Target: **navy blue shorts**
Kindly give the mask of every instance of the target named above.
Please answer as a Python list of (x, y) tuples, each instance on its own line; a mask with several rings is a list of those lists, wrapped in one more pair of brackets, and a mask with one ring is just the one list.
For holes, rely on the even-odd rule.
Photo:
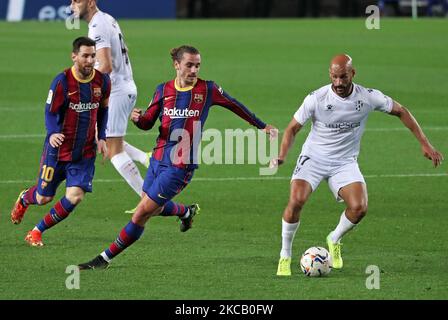
[(188, 184), (191, 180), (194, 172), (194, 170), (188, 170), (175, 167), (171, 165), (166, 165), (161, 163), (153, 158), (151, 158), (149, 167), (144, 181), (143, 190), (147, 195), (150, 198), (160, 206), (164, 206), (166, 202), (170, 201), (174, 197), (182, 191)]
[(66, 187), (79, 187), (86, 192), (92, 192), (92, 182), (95, 170), (95, 157), (81, 160), (76, 162), (58, 161), (55, 156), (54, 150), (50, 145), (48, 148), (44, 148), (44, 153), (42, 154), (37, 187), (37, 192), (43, 196), (55, 196), (58, 187), (62, 181), (66, 180)]

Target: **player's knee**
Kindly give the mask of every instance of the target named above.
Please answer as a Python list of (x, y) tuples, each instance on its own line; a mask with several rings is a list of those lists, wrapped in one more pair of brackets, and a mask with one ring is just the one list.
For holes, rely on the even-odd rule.
[(289, 205), (294, 212), (300, 212), (304, 205), (305, 205), (306, 199), (307, 198), (299, 196), (295, 196), (290, 199)]
[(367, 204), (362, 203), (358, 203), (350, 207), (350, 209), (358, 219), (359, 220), (360, 220), (365, 217), (365, 216), (367, 213), (367, 208), (368, 210)]
[(144, 226), (149, 219), (155, 216), (159, 215), (162, 210), (162, 207), (159, 208), (155, 210), (149, 210), (143, 206), (138, 206), (132, 218), (132, 221), (137, 224), (141, 226)]
[(124, 150), (123, 146), (123, 142), (122, 138), (117, 138), (113, 139), (108, 139), (107, 142), (108, 154), (108, 158), (110, 159), (118, 154), (122, 153)]
[(69, 202), (74, 205), (76, 205), (80, 203), (83, 199), (84, 198), (84, 194), (82, 193), (77, 193), (75, 194), (67, 194), (66, 197)]
[(151, 217), (152, 216), (146, 213), (137, 213), (136, 211), (132, 217), (132, 222), (141, 226), (144, 226), (146, 223)]
[(50, 196), (43, 196), (37, 193), (36, 194), (36, 200), (39, 206), (40, 205), (44, 205), (52, 201), (53, 199), (53, 197), (52, 196), (48, 197)]

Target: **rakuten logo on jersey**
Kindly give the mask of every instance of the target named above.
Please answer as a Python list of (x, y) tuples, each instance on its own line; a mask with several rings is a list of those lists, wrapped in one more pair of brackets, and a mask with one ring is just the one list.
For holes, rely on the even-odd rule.
[(182, 118), (199, 117), (200, 112), (198, 111), (200, 110), (189, 110), (188, 108), (184, 109), (176, 109), (178, 108), (169, 109), (165, 107), (164, 109), (164, 113), (162, 113), (166, 116), (168, 116), (172, 119), (178, 118)]
[(77, 112), (82, 112), (89, 111), (95, 109), (96, 109), (99, 107), (99, 103), (90, 103), (92, 102), (86, 103), (74, 103), (70, 102), (69, 107), (71, 109)]

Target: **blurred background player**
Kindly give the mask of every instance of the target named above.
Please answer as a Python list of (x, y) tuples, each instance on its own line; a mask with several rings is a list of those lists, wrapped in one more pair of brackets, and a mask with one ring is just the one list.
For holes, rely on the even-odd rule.
[[(124, 40), (123, 34), (116, 20), (111, 16), (99, 10), (97, 6), (96, 0), (71, 0), (71, 8), (75, 16), (86, 21), (89, 29), (88, 36), (96, 42), (97, 58), (96, 68), (101, 72), (110, 74), (112, 85), (112, 89), (109, 104), (109, 115), (106, 133), (107, 138), (108, 156), (116, 169), (137, 194), (141, 197), (143, 184), (143, 179), (134, 160), (148, 167), (150, 155), (124, 141), (130, 114), (136, 102), (137, 96), (137, 89), (133, 79), (132, 69), (127, 47)], [(133, 209), (127, 212), (133, 213)]]
[[(88, 37), (79, 37), (73, 43), (72, 58), (74, 65), (57, 76), (52, 82), (46, 103), (45, 114), (45, 122), (47, 133), (42, 154), (38, 180), (37, 184), (21, 192), (11, 213), (11, 221), (15, 224), (20, 224), (29, 205), (44, 205), (52, 200), (60, 183), (66, 179), (66, 193), (33, 229), (29, 231), (25, 239), (31, 246), (43, 246), (42, 233), (67, 217), (83, 199), (86, 192), (92, 192), (92, 184), (95, 168), (96, 146), (104, 158), (107, 152), (105, 133), (108, 115), (108, 103), (111, 87), (111, 82), (109, 76), (94, 69), (95, 59), (95, 42)], [(96, 130), (98, 135), (98, 142), (95, 141)]]
[(282, 247), (278, 266), (277, 275), (282, 276), (291, 275), (290, 265), (293, 239), (299, 225), (300, 212), (311, 194), (323, 179), (327, 180), (330, 188), (338, 201), (344, 201), (347, 207), (342, 214), (339, 223), (326, 239), (333, 262), (333, 268), (340, 269), (343, 265), (340, 239), (349, 231), (357, 225), (366, 214), (368, 201), (366, 184), (357, 162), (361, 139), (369, 112), (380, 111), (399, 117), (402, 123), (412, 132), (419, 142), (424, 156), (432, 161), (436, 168), (444, 158), (430, 143), (412, 114), (402, 105), (375, 89), (367, 89), (352, 82), (355, 72), (349, 55), (342, 54), (334, 57), (331, 61), (329, 72), (331, 83), (309, 94), (304, 101), (285, 130), (278, 159), (273, 163), (279, 165), (283, 163), (296, 135), (310, 118), (312, 122), (312, 128), (304, 144), (291, 180), (290, 195), (289, 201), (284, 211), (282, 223)]
[(106, 268), (111, 260), (129, 246), (139, 239), (149, 218), (159, 215), (166, 216), (178, 216), (181, 222), (180, 229), (183, 233), (191, 228), (193, 220), (199, 209), (198, 205), (185, 206), (174, 202), (170, 200), (183, 190), (190, 182), (197, 166), (195, 148), (200, 141), (202, 129), (212, 105), (220, 105), (230, 110), (253, 126), (263, 130), (272, 137), (276, 135), (276, 129), (264, 123), (242, 104), (230, 96), (212, 81), (206, 81), (198, 78), (201, 62), (200, 52), (196, 48), (189, 46), (182, 46), (171, 50), (171, 55), (176, 73), (176, 79), (161, 84), (157, 87), (149, 106), (144, 114), (138, 109), (133, 110), (131, 119), (141, 130), (150, 130), (159, 118), (161, 122), (157, 143), (151, 158), (143, 189), (144, 194), (133, 215), (131, 220), (122, 230), (116, 240), (106, 250), (89, 262), (78, 265), (82, 269)]

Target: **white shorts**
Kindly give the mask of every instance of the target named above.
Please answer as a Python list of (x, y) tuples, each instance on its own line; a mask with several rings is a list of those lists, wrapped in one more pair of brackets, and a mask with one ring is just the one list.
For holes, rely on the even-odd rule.
[(366, 183), (356, 160), (341, 164), (323, 164), (325, 163), (315, 161), (307, 156), (302, 155), (297, 159), (297, 164), (290, 181), (299, 179), (307, 181), (311, 186), (313, 191), (315, 191), (322, 180), (324, 179), (328, 181), (328, 185), (337, 201), (342, 202), (343, 200), (339, 195), (339, 190), (346, 185), (356, 182)]
[(131, 112), (135, 105), (137, 96), (135, 92), (131, 94), (121, 94), (111, 95), (109, 101), (108, 120), (106, 132), (106, 137), (124, 137), (126, 134), (129, 119)]

